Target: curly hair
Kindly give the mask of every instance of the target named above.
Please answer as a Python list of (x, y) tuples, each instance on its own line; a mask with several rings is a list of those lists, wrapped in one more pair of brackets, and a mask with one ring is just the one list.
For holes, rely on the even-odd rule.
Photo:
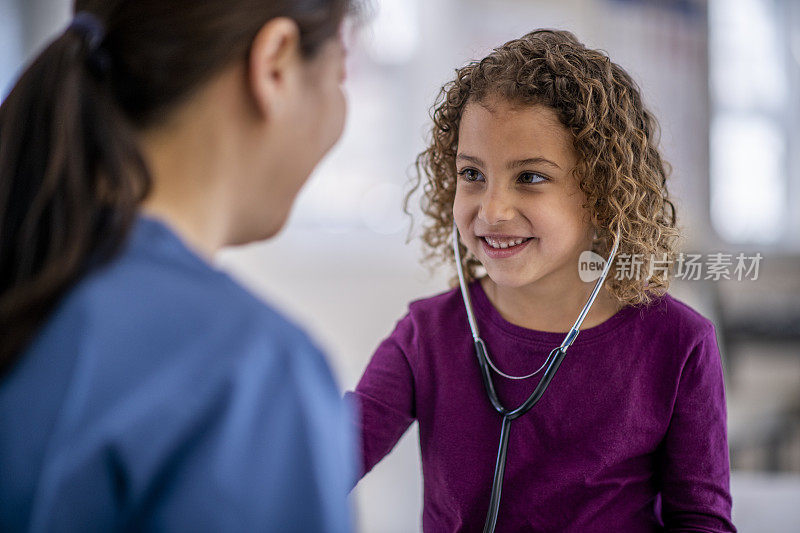
[[(456, 160), (460, 119), (467, 103), (484, 101), (489, 97), (500, 97), (518, 105), (546, 105), (555, 111), (561, 123), (571, 132), (578, 162), (573, 172), (586, 199), (585, 205), (598, 234), (592, 250), (606, 258), (610, 252), (616, 231), (620, 232), (620, 244), (612, 273), (624, 259), (630, 272), (635, 258), (644, 276), (609, 275), (605, 285), (611, 295), (627, 305), (646, 304), (667, 291), (678, 237), (675, 208), (665, 185), (669, 167), (658, 151), (658, 123), (644, 105), (639, 88), (629, 75), (602, 52), (586, 47), (567, 31), (537, 30), (494, 49), (488, 56), (456, 70), (456, 77), (441, 88), (432, 111), (433, 124), (428, 146), (416, 159), (416, 178), (406, 198), (406, 212), (411, 198), (422, 185), (421, 209), (426, 218), (422, 236), (427, 252), (425, 258), (436, 263), (449, 263), (455, 259), (450, 241), (456, 185)], [(463, 265), (469, 280), (477, 277), (480, 263), (461, 246)]]

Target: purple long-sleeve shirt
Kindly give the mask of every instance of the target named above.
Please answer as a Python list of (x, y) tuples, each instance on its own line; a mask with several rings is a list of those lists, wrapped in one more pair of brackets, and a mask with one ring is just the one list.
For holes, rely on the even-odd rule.
[[(726, 432), (726, 411), (721, 362), (712, 323), (683, 303), (667, 295), (644, 307), (625, 307), (606, 322), (580, 332), (540, 402), (527, 414), (512, 422), (497, 531), (598, 532), (642, 532), (661, 531), (736, 532), (730, 519), (729, 462)], [(460, 292), (455, 290), (413, 303), (392, 334), (377, 349), (355, 391), (346, 395), (361, 410), (358, 419), (363, 455), (362, 475), (382, 460), (414, 420), (418, 421), (424, 488), (422, 523), (425, 532), (481, 531), (486, 517), (500, 432), (500, 419), (485, 395)], [(469, 286), (477, 321), (495, 364), (507, 374), (524, 375), (539, 367), (565, 334), (529, 330), (509, 323), (498, 313), (476, 281)], [(518, 406), (533, 391), (539, 376), (517, 382), (494, 376), (499, 397), (505, 406)]]

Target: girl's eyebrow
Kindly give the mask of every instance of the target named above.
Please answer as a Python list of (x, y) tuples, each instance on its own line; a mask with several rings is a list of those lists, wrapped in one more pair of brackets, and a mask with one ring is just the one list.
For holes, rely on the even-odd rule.
[(513, 161), (508, 163), (507, 168), (511, 170), (517, 168), (529, 165), (541, 164), (545, 164), (553, 167), (557, 169), (561, 170), (560, 166), (554, 162), (550, 160), (540, 156), (536, 157)]
[[(555, 168), (561, 170), (560, 166), (554, 162), (546, 158), (539, 156), (536, 157), (523, 159), (509, 162), (506, 166), (510, 170), (529, 165), (541, 164), (545, 164)], [(479, 166), (485, 166), (485, 163), (480, 158), (465, 154), (458, 154), (456, 158), (457, 160), (461, 160), (473, 163)]]
[(485, 163), (480, 159), (474, 156), (458, 153), (456, 159), (457, 161), (460, 160), (473, 163), (479, 166), (485, 166)]

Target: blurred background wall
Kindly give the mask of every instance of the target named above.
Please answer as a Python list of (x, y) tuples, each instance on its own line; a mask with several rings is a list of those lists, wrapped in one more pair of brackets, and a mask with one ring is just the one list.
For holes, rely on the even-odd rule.
[[(742, 531), (796, 531), (800, 520), (800, 328), (800, 10), (800, 2), (784, 0), (372, 0), (368, 21), (350, 33), (347, 87), (350, 113), (344, 137), (315, 173), (302, 194), (286, 229), (274, 240), (220, 253), (219, 263), (265, 299), (282, 307), (311, 333), (325, 349), (343, 388), (353, 388), (378, 341), (389, 334), (411, 300), (446, 290), (451, 270), (430, 272), (421, 266), (416, 224), (408, 243), (409, 220), (401, 211), (414, 158), (423, 146), (430, 108), (440, 86), (465, 62), (480, 58), (493, 47), (541, 26), (571, 30), (589, 46), (601, 48), (633, 75), (662, 126), (661, 147), (673, 168), (670, 190), (677, 198), (685, 253), (759, 256), (758, 271), (747, 278), (678, 280), (670, 291), (715, 321), (726, 368), (733, 475), (734, 521)], [(352, 493), (361, 532), (405, 532), (419, 530), (421, 490), (416, 428), (412, 427), (395, 450)], [(70, 4), (67, 0), (0, 0), (0, 95), (5, 95), (22, 65), (70, 19)]]

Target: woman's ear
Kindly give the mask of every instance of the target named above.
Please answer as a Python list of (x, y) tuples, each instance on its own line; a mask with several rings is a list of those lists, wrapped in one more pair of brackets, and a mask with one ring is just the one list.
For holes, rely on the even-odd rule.
[(256, 108), (266, 118), (280, 112), (288, 97), (297, 89), (295, 83), (299, 83), (302, 58), (299, 47), (300, 43), (299, 28), (294, 20), (284, 17), (278, 17), (267, 22), (259, 31), (253, 41), (248, 58), (249, 74), (249, 88)]

